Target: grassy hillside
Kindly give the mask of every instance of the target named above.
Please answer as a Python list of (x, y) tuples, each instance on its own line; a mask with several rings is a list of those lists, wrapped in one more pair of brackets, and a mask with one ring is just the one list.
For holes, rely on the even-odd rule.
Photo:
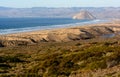
[[(85, 40), (66, 42), (58, 43), (54, 42), (38, 43), (40, 44), (26, 46), (12, 47), (0, 48), (0, 77), (69, 77), (74, 77), (78, 76), (79, 77), (96, 77), (100, 76), (105, 77), (111, 77), (113, 76), (120, 77), (120, 65), (119, 67), (120, 61), (120, 41), (117, 40), (120, 38), (105, 38), (107, 39), (98, 38), (96, 39)], [(102, 70), (106, 72), (102, 73)], [(118, 70), (115, 69), (119, 68), (118, 69)]]

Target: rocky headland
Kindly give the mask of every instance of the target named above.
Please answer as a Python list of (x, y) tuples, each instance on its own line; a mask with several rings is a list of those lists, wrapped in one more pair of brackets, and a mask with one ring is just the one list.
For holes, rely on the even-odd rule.
[(87, 20), (92, 20), (97, 18), (95, 17), (89, 12), (84, 10), (85, 11), (82, 11), (79, 13), (73, 16), (73, 20), (74, 19)]

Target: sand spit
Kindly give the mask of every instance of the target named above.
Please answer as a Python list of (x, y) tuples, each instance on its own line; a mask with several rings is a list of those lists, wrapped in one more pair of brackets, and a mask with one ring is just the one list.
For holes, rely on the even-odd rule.
[(12, 34), (4, 35), (0, 35), (0, 47), (12, 46), (27, 45), (35, 44), (41, 42), (64, 42), (68, 41), (83, 40), (90, 39), (101, 36), (106, 34), (110, 34), (120, 32), (120, 23), (118, 22), (113, 22), (109, 23), (99, 24), (90, 25), (80, 26), (67, 28), (57, 29), (51, 30), (35, 31), (31, 32), (27, 32)]

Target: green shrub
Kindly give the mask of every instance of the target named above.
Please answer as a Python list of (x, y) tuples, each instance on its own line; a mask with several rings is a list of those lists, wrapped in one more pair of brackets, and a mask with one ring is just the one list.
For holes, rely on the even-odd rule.
[(96, 61), (92, 62), (89, 64), (88, 64), (87, 68), (92, 70), (95, 69), (100, 69), (98, 68), (102, 69), (107, 67), (106, 63), (103, 59), (102, 61)]
[(23, 60), (21, 60), (17, 57), (13, 56), (3, 56), (1, 57), (0, 58), (0, 63), (9, 62), (23, 62)]

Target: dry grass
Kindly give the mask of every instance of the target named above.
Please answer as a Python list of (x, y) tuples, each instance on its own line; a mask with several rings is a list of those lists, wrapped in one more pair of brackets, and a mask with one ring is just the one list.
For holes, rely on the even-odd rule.
[[(96, 41), (96, 39), (85, 40), (77, 41), (66, 42), (58, 43), (55, 42), (41, 43), (34, 45), (26, 46), (12, 47), (0, 48), (0, 76), (3, 77), (11, 76), (12, 77), (49, 77), (66, 76), (70, 76), (71, 74), (71, 73), (79, 71), (91, 71), (95, 70), (104, 69), (110, 68), (120, 64), (120, 58), (119, 60), (120, 54), (120, 50), (119, 41), (116, 39), (112, 38), (110, 39), (100, 39)], [(118, 76), (120, 74), (119, 72)]]

